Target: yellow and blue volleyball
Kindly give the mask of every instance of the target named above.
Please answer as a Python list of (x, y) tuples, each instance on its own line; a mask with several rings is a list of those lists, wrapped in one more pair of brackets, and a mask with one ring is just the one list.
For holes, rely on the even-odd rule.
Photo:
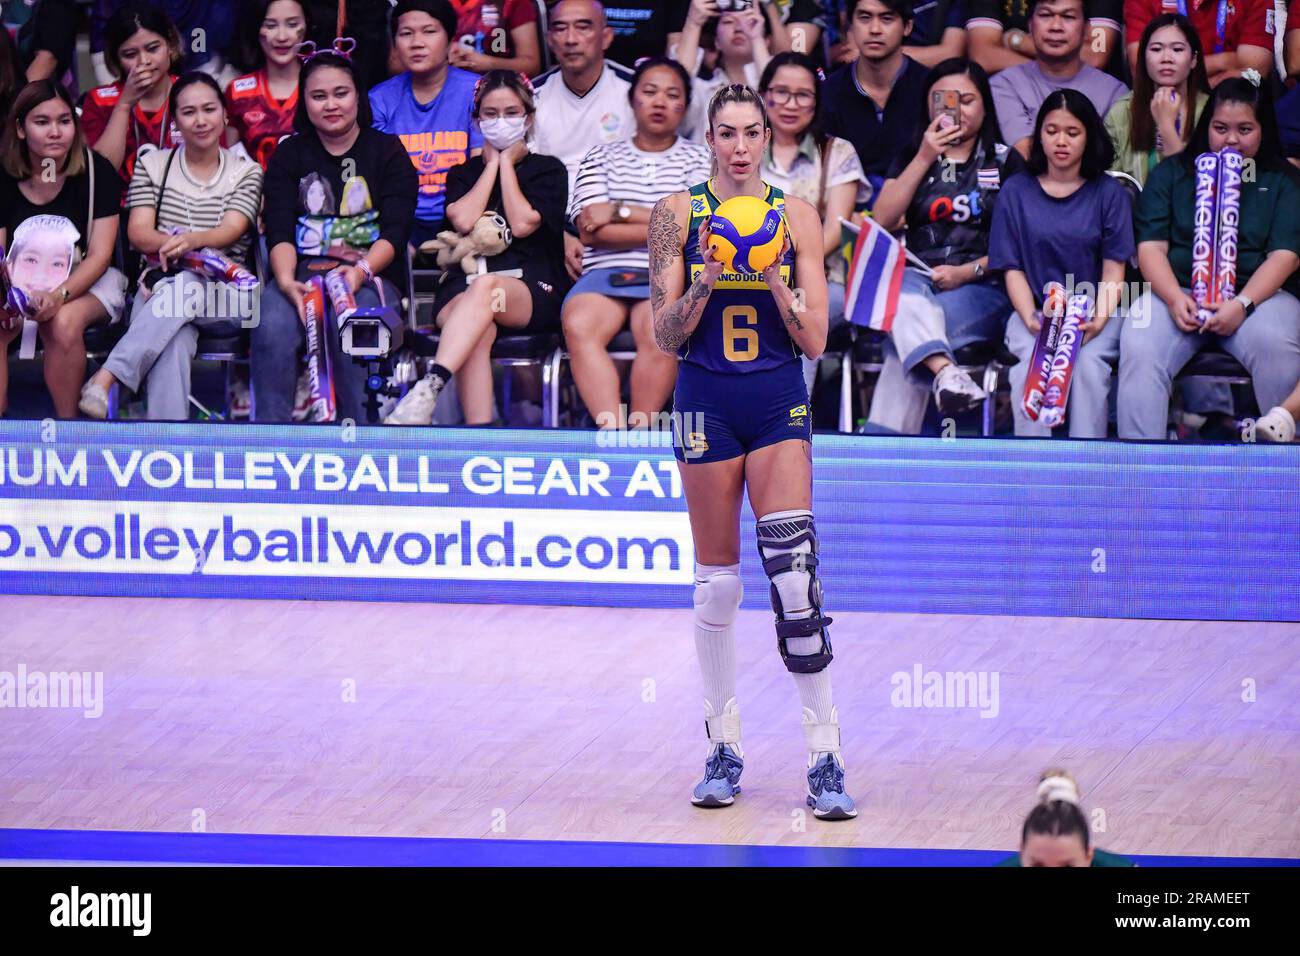
[(728, 272), (759, 273), (774, 263), (780, 255), (784, 241), (784, 222), (780, 213), (771, 205), (759, 198), (750, 196), (738, 196), (721, 203), (714, 212), (711, 219), (709, 245)]

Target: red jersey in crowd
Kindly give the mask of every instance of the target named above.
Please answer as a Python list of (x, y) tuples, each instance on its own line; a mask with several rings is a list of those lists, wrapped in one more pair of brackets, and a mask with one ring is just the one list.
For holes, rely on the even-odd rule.
[(1236, 51), (1240, 45), (1258, 46), (1272, 52), (1274, 48), (1273, 37), (1276, 31), (1273, 0), (1124, 0), (1124, 17), (1129, 45), (1137, 43), (1150, 20), (1163, 13), (1180, 13), (1188, 17), (1196, 29), (1206, 55)]
[(264, 70), (235, 78), (226, 89), (226, 98), (229, 121), (249, 154), (265, 171), (280, 139), (293, 133), (293, 122), (298, 100), (298, 91), (296, 87), (284, 101), (277, 100), (272, 94)]
[(537, 8), (534, 0), (451, 0), (458, 19), (457, 36), (455, 42), (463, 43), (480, 52), (489, 55), (511, 57), (515, 55), (512, 31), (519, 27), (535, 23), (537, 19)]
[[(149, 113), (138, 104), (133, 108), (127, 130), (126, 147), (121, 171), (128, 182), (132, 176), (138, 151), (142, 148), (168, 148), (181, 145), (182, 141), (179, 131), (172, 120), (168, 104), (164, 103), (158, 110)], [(90, 90), (83, 100), (81, 122), (86, 141), (93, 147), (101, 137), (121, 96), (121, 84), (115, 84)]]

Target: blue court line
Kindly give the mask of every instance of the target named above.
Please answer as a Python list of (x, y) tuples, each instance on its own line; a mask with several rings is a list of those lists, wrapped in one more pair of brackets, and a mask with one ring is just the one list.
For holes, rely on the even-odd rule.
[[(414, 838), (26, 829), (0, 829), (0, 859), (312, 866), (906, 866), (988, 867), (1007, 857), (1010, 851), (879, 848), (854, 848), (426, 838)], [(1141, 866), (1300, 866), (1300, 859), (1157, 856), (1134, 856)]]

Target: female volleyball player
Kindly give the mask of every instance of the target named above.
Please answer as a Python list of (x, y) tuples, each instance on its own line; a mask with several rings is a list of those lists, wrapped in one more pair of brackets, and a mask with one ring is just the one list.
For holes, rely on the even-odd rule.
[(1014, 867), (1131, 867), (1136, 865), (1132, 859), (1092, 846), (1090, 839), (1090, 818), (1082, 808), (1078, 784), (1066, 770), (1054, 769), (1042, 773), (1037, 790), (1038, 803), (1023, 822), (1021, 851), (996, 865)]
[[(799, 354), (815, 358), (824, 350), (827, 331), (827, 289), (822, 254), (822, 226), (813, 207), (762, 182), (759, 166), (772, 134), (762, 99), (746, 86), (732, 85), (716, 91), (708, 106), (706, 140), (713, 153), (716, 173), (712, 180), (658, 201), (649, 226), (652, 311), (658, 347), (682, 357), (675, 395), (676, 450), (689, 511), (696, 556), (694, 600), (697, 650), (704, 682), (708, 752), (704, 779), (695, 787), (692, 802), (705, 808), (731, 805), (743, 766), (734, 678), (734, 620), (743, 595), (739, 571), (739, 512), (745, 488), (756, 516), (759, 553), (770, 580), (779, 651), (798, 688), (803, 705), (803, 726), (808, 747), (807, 800), (819, 819), (843, 819), (857, 815), (852, 799), (845, 793), (838, 724), (827, 667), (832, 660), (818, 574), (818, 544), (811, 508), (811, 426)], [(723, 201), (740, 196), (760, 197), (785, 214), (787, 238), (780, 256), (761, 276), (727, 273), (708, 244), (710, 215)]]

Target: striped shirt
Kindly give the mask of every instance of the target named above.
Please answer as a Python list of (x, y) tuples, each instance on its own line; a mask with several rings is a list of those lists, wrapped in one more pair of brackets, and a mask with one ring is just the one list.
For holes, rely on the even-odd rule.
[[(192, 175), (185, 161), (183, 147), (175, 151), (177, 155), (168, 172), (167, 163), (174, 150), (155, 150), (138, 158), (126, 198), (126, 208), (158, 206), (158, 190), (167, 176), (156, 226), (162, 232), (176, 226), (186, 232), (212, 229), (219, 225), (227, 211), (236, 210), (255, 225), (260, 205), (263, 174), (260, 165), (242, 156), (221, 148), (217, 173), (210, 182), (205, 182)], [(251, 228), (224, 252), (238, 262), (243, 262), (250, 242)]]
[[(610, 203), (652, 208), (657, 201), (707, 179), (711, 171), (711, 154), (707, 148), (679, 137), (671, 148), (663, 152), (647, 152), (639, 149), (629, 140), (595, 146), (586, 153), (579, 168), (570, 209), (570, 219), (583, 209), (593, 204)], [(634, 249), (584, 249), (583, 273), (599, 269), (648, 269), (648, 249), (641, 247)]]

